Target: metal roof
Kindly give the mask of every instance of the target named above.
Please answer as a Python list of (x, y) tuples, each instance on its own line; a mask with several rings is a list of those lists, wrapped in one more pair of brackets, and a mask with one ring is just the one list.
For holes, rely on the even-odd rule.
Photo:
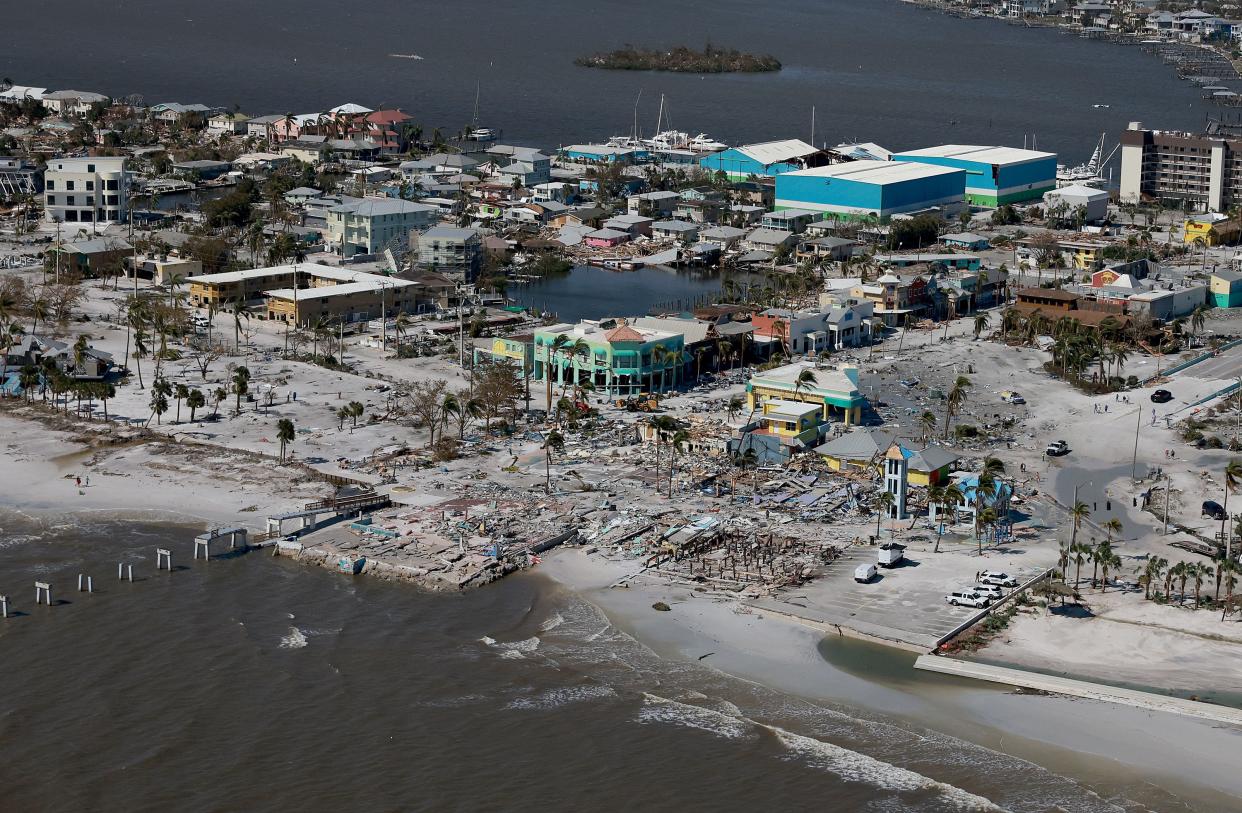
[(1018, 164), (1041, 159), (1055, 158), (1057, 154), (1017, 148), (969, 145), (942, 145), (897, 153), (893, 157), (898, 161), (904, 157), (926, 157), (947, 158), (995, 165)]
[(960, 169), (906, 161), (859, 161), (832, 165), (786, 173), (784, 177), (811, 176), (815, 177), (836, 178), (860, 183), (875, 184), (895, 183), (941, 176), (964, 171)]
[(766, 166), (807, 156), (820, 152), (817, 148), (798, 139), (787, 139), (737, 147), (737, 151)]

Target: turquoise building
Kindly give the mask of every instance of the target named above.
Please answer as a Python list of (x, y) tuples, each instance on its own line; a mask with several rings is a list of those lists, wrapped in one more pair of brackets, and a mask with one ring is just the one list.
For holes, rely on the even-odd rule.
[(723, 172), (731, 181), (743, 181), (752, 176), (769, 177), (804, 169), (826, 161), (822, 151), (800, 140), (790, 139), (743, 146), (729, 149), (702, 158), (699, 163), (704, 170), (711, 173)]
[(996, 207), (1005, 204), (1041, 199), (1044, 193), (1056, 187), (1057, 154), (1015, 148), (963, 145), (944, 145), (894, 154), (893, 161), (908, 161), (959, 169), (966, 173), (965, 186), (967, 200), (974, 205)]
[(799, 209), (836, 214), (841, 217), (886, 220), (893, 215), (939, 207), (945, 216), (951, 217), (964, 207), (965, 171), (961, 169), (901, 161), (878, 161), (862, 160), (786, 173), (776, 176), (775, 206), (778, 210)]
[[(677, 387), (681, 382), (686, 360), (683, 334), (637, 327), (623, 323), (605, 323), (581, 322), (576, 325), (560, 324), (535, 330), (533, 344), (533, 378), (566, 387), (590, 383), (595, 391), (617, 396), (634, 395), (647, 392), (663, 392)], [(559, 350), (555, 349), (557, 338), (566, 337)]]

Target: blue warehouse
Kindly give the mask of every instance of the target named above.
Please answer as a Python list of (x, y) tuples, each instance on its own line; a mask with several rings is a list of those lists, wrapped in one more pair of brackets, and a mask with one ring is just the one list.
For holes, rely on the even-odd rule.
[(966, 173), (966, 197), (969, 202), (976, 205), (995, 207), (1006, 204), (1040, 199), (1045, 192), (1056, 187), (1057, 154), (1014, 148), (965, 145), (943, 145), (895, 154), (894, 159), (963, 169)]
[(965, 170), (901, 161), (878, 161), (862, 160), (777, 175), (775, 208), (780, 209), (794, 208), (833, 213), (848, 218), (872, 218), (886, 220), (893, 215), (939, 207), (944, 216), (951, 217), (964, 208)]
[(770, 177), (827, 163), (828, 157), (824, 152), (798, 139), (791, 139), (749, 145), (728, 149), (702, 158), (699, 163), (704, 170), (711, 173), (722, 172), (732, 181), (743, 181), (752, 176), (761, 177)]

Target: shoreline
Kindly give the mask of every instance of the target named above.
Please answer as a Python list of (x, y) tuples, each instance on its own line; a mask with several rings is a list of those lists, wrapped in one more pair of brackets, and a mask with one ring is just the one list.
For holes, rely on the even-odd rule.
[[(1242, 728), (1146, 709), (1051, 694), (1024, 693), (967, 678), (914, 672), (913, 653), (883, 644), (824, 634), (819, 630), (767, 611), (747, 612), (732, 602), (697, 597), (691, 589), (638, 580), (628, 589), (609, 589), (619, 570), (605, 562), (593, 561), (578, 549), (564, 549), (548, 557), (534, 572), (591, 603), (616, 626), (665, 659), (700, 663), (732, 677), (785, 694), (860, 709), (898, 724), (921, 726), (1026, 760), (1092, 785), (1120, 773), (1139, 784), (1143, 775), (1160, 774), (1162, 787), (1182, 786), (1177, 793), (1195, 798), (1200, 810), (1234, 810), (1242, 797), (1242, 778), (1231, 773), (1221, 754), (1237, 747)], [(845, 661), (869, 661), (847, 671), (824, 656), (823, 648), (843, 648)], [(671, 612), (657, 612), (650, 607), (656, 600), (670, 604)], [(1178, 765), (1170, 765), (1169, 753), (1180, 754)], [(1134, 732), (1117, 738), (1117, 731)]]

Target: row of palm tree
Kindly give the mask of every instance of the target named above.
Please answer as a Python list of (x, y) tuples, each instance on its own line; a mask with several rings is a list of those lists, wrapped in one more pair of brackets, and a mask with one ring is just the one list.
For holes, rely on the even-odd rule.
[(677, 455), (684, 452), (691, 439), (689, 434), (680, 422), (668, 415), (652, 416), (648, 421), (654, 435), (656, 445), (655, 476), (656, 490), (659, 491), (661, 450), (664, 445), (669, 445), (670, 455), (668, 473), (668, 495), (671, 500), (673, 495), (675, 468)]

